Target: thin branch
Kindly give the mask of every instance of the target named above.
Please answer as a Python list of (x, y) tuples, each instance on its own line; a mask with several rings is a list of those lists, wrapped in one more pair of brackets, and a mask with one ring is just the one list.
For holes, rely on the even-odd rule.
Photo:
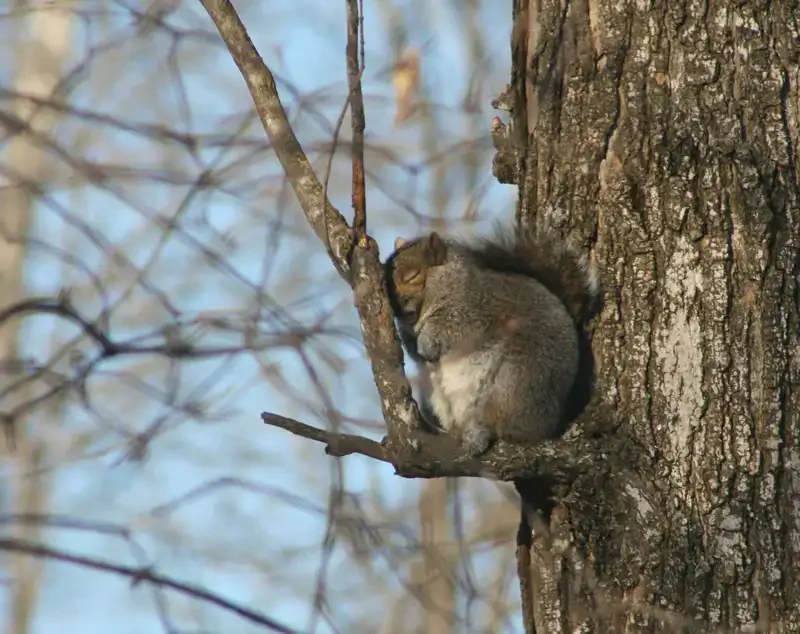
[(323, 195), (323, 187), (296, 137), (280, 100), (272, 73), (258, 53), (236, 11), (228, 0), (200, 0), (219, 31), (246, 83), (261, 121), (280, 162), (308, 220), (319, 239), (326, 245), (330, 242), (330, 252), (337, 269), (347, 274), (349, 267), (348, 259), (352, 248), (352, 234), (345, 219)]
[(66, 301), (38, 298), (32, 298), (11, 305), (0, 311), (0, 326), (13, 317), (33, 313), (54, 314), (69, 320), (81, 327), (84, 333), (98, 344), (102, 349), (105, 356), (115, 356), (120, 352), (119, 347), (113, 342), (95, 325), (78, 314)]
[[(137, 345), (132, 341), (122, 342), (114, 341), (89, 319), (83, 316), (71, 306), (69, 302), (62, 299), (30, 298), (0, 310), (0, 326), (13, 317), (28, 314), (53, 314), (64, 318), (80, 326), (84, 334), (101, 347), (100, 359), (124, 355), (157, 354), (176, 359), (193, 358), (204, 358), (245, 353), (285, 345), (297, 346), (308, 333), (293, 333), (289, 336), (272, 338), (260, 345), (253, 344), (238, 346), (214, 346), (204, 347), (194, 345), (171, 335), (178, 334), (165, 331), (166, 343), (157, 345)], [(99, 359), (89, 364), (94, 365)]]
[[(358, 454), (393, 465), (398, 476), (410, 478), (475, 477), (507, 481), (544, 477), (555, 484), (568, 484), (589, 473), (595, 479), (613, 469), (620, 471), (632, 467), (641, 457), (638, 448), (617, 432), (589, 437), (580, 431), (583, 425), (577, 423), (572, 431), (558, 440), (546, 441), (536, 446), (520, 445), (499, 441), (485, 455), (475, 458), (468, 456), (456, 437), (446, 434), (439, 434), (420, 430), (409, 445), (395, 445), (390, 442), (381, 443), (356, 435), (334, 433), (271, 413), (261, 413), (263, 423), (284, 429), (296, 435), (324, 444), (329, 455), (340, 457), (352, 454)], [(587, 408), (586, 417), (596, 414), (596, 408)]]
[[(333, 133), (330, 151), (323, 180), (323, 184), (322, 201), (327, 200), (328, 193), (328, 189), (332, 167), (339, 139), (339, 135), (348, 109), (350, 105), (350, 96), (349, 93), (343, 105), (336, 123)], [(330, 254), (330, 237), (327, 233), (323, 243)], [(334, 266), (338, 266), (337, 261), (333, 259)], [(345, 272), (340, 270), (340, 275), (345, 275)]]
[[(106, 522), (93, 521), (61, 514), (21, 513), (19, 514), (6, 514), (0, 515), (0, 524), (20, 524), (58, 528), (115, 537), (124, 541), (130, 548), (132, 557), (144, 568), (147, 557), (145, 549), (133, 538), (132, 531), (127, 528)], [(175, 632), (167, 605), (164, 586), (152, 585), (153, 595), (159, 617), (166, 632)]]
[(351, 110), (352, 144), (352, 203), (354, 211), (353, 229), (356, 242), (361, 242), (366, 235), (366, 198), (364, 168), (364, 140), (365, 118), (361, 79), (362, 69), (359, 60), (359, 32), (360, 28), (358, 0), (347, 0), (347, 69)]
[(289, 418), (269, 413), (262, 413), (261, 417), (264, 423), (281, 428), (294, 434), (326, 445), (325, 451), (329, 456), (342, 457), (352, 454), (358, 454), (391, 464), (392, 460), (384, 445), (361, 436), (329, 432)]
[(154, 572), (150, 568), (128, 566), (106, 562), (98, 559), (68, 553), (37, 544), (15, 539), (0, 538), (0, 551), (22, 553), (38, 558), (55, 560), (81, 566), (90, 569), (112, 573), (130, 578), (133, 585), (143, 582), (170, 589), (217, 606), (234, 613), (249, 621), (268, 628), (272, 631), (284, 634), (298, 634), (297, 630), (292, 629), (266, 616), (223, 598), (202, 588), (174, 580)]

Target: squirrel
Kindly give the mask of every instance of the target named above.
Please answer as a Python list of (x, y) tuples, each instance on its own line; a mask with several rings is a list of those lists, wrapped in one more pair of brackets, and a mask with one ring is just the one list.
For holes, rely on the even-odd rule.
[(588, 390), (578, 385), (593, 373), (593, 359), (584, 333), (586, 325), (602, 310), (603, 294), (596, 268), (548, 231), (537, 233), (531, 228), (520, 227), (510, 230), (498, 229), (492, 237), (469, 242), (443, 238), (436, 232), (408, 242), (399, 237), (385, 267), (390, 300), (403, 346), (420, 367), (421, 398), (417, 398), (424, 422), (458, 436), (470, 457), (485, 454), (498, 438), (520, 444), (535, 444), (560, 436), (588, 402)]

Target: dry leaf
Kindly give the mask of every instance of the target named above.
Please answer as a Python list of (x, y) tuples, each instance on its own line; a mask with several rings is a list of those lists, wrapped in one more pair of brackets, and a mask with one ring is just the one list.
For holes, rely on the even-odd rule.
[(408, 49), (400, 58), (395, 66), (392, 80), (395, 89), (396, 107), (395, 125), (400, 125), (410, 118), (418, 106), (414, 103), (419, 92), (420, 66), (420, 57), (418, 49)]

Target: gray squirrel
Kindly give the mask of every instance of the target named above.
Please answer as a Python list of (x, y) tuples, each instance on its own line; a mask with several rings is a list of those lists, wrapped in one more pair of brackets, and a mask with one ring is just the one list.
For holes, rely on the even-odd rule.
[(584, 333), (586, 324), (602, 309), (602, 291), (596, 269), (549, 232), (536, 233), (533, 229), (517, 227), (511, 230), (497, 230), (493, 237), (466, 242), (442, 238), (436, 233), (407, 242), (399, 237), (385, 265), (390, 298), (403, 346), (420, 367), (421, 397), (417, 399), (425, 421), (459, 437), (470, 456), (483, 455), (498, 438), (521, 444), (534, 444), (560, 436), (589, 399), (578, 394), (578, 384), (586, 380), (586, 368), (593, 360)]

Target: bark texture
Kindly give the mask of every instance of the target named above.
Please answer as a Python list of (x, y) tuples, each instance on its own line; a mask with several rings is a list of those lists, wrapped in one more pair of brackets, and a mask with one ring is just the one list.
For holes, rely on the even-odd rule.
[[(519, 184), (521, 220), (544, 218), (594, 250), (606, 289), (606, 308), (593, 337), (598, 379), (596, 396), (614, 413), (592, 421), (610, 440), (603, 461), (590, 461), (550, 517), (551, 539), (534, 541), (533, 566), (537, 632), (742, 631), (800, 632), (800, 535), (797, 413), (800, 409), (798, 323), (800, 256), (800, 9), (790, 1), (678, 0), (514, 0), (513, 64), (510, 88), (496, 104), (511, 111), (507, 128), (495, 124), (498, 178)], [(622, 437), (632, 450), (622, 458), (614, 448)]]

